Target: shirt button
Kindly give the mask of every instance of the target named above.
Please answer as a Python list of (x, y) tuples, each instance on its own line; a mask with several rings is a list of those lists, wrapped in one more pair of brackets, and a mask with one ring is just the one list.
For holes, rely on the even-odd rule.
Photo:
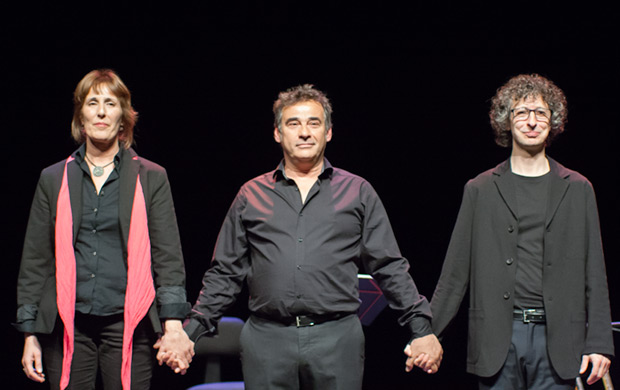
[(506, 264), (509, 265), (513, 264), (514, 261), (513, 258), (510, 258), (506, 260)]
[(95, 252), (94, 250), (93, 255), (96, 256), (97, 254), (96, 250)]
[(97, 231), (98, 230), (94, 229), (93, 228), (92, 233), (96, 233)]
[(299, 243), (303, 242), (303, 238), (298, 238), (298, 242), (301, 242)]
[(95, 274), (91, 274), (90, 276), (91, 278), (95, 278)]
[(300, 267), (302, 266), (298, 265), (295, 267), (299, 270), (302, 268)]
[(94, 208), (93, 211), (93, 212), (97, 213), (98, 212), (98, 208)]
[(510, 298), (511, 294), (509, 292), (505, 292), (503, 296), (504, 300), (505, 298), (506, 300)]

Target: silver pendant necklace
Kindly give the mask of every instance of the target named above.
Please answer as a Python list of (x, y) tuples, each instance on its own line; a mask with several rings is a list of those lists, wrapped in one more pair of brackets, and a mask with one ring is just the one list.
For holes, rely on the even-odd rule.
[(102, 166), (98, 166), (93, 163), (88, 157), (85, 153), (85, 159), (93, 166), (92, 173), (94, 176), (99, 177), (103, 175), (104, 173), (104, 168), (114, 163), (114, 160)]

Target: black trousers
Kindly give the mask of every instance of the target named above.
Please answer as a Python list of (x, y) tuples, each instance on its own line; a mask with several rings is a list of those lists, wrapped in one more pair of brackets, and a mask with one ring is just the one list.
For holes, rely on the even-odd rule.
[[(67, 390), (92, 390), (96, 388), (101, 388), (105, 390), (122, 390), (121, 377), (122, 347), (124, 323), (123, 314), (102, 317), (87, 315), (76, 312), (75, 325), (74, 350), (71, 367), (71, 375)], [(147, 318), (139, 324), (134, 333), (131, 378), (131, 390), (149, 390), (155, 359), (155, 351), (152, 347), (155, 341), (155, 335), (149, 322)], [(43, 352), (44, 372), (52, 390), (59, 389), (63, 356), (63, 333), (64, 329), (62, 322), (58, 320), (53, 333), (49, 335), (37, 335), (41, 344)]]
[(524, 323), (520, 320), (514, 320), (511, 344), (504, 366), (495, 376), (487, 378), (479, 378), (479, 390), (574, 390), (575, 380), (564, 380), (559, 377), (553, 368), (547, 352), (546, 327), (545, 323)]
[(306, 327), (288, 326), (253, 316), (245, 324), (241, 334), (242, 364), (245, 385), (247, 390), (274, 390), (278, 389), (303, 390), (354, 390), (362, 388), (364, 361), (364, 336), (358, 316), (353, 314), (340, 319)]

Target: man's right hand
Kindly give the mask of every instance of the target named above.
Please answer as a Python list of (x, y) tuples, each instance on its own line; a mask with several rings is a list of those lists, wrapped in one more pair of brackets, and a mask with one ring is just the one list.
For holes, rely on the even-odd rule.
[(406, 361), (406, 371), (408, 372), (412, 370), (415, 365), (424, 371), (430, 374), (436, 373), (440, 366), (443, 354), (443, 350), (439, 341), (434, 334), (429, 334), (429, 335), (417, 338), (411, 341), (411, 343), (406, 346), (404, 352), (408, 357)]

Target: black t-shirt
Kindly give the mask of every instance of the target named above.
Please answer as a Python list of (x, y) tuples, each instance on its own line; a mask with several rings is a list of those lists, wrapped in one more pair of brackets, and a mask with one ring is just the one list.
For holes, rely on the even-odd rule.
[(542, 289), (544, 242), (544, 227), (548, 195), (548, 174), (536, 177), (525, 177), (513, 173), (513, 178), (515, 182), (517, 201), (518, 227), (517, 264), (515, 291), (515, 307), (522, 309), (544, 307)]

